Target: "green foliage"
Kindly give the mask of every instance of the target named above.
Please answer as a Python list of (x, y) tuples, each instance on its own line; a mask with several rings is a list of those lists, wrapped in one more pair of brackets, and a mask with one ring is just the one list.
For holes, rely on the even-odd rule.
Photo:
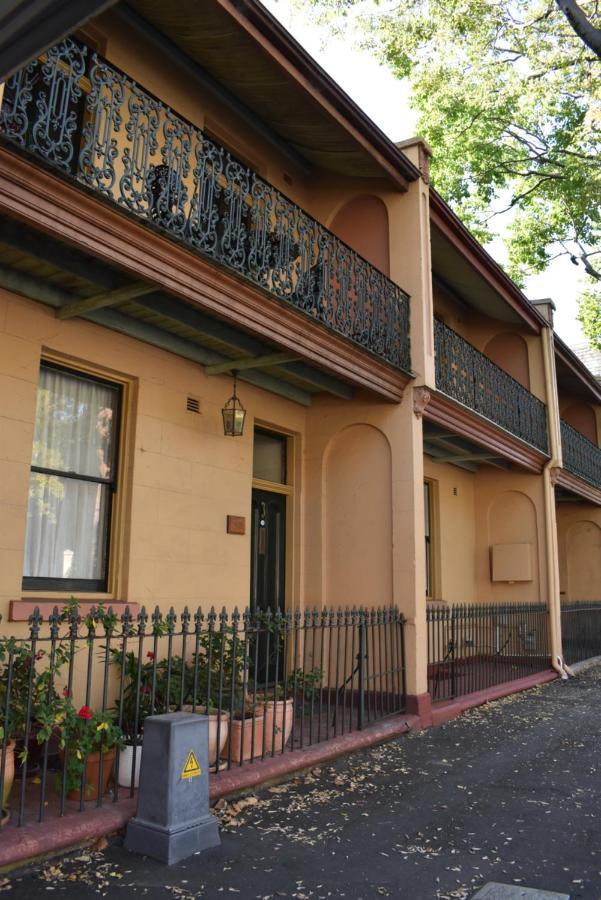
[(579, 313), (578, 318), (581, 323), (583, 330), (589, 341), (590, 346), (601, 351), (601, 290), (598, 285), (592, 285), (581, 294), (579, 302)]
[(122, 709), (120, 719), (128, 743), (140, 743), (145, 719), (150, 715), (181, 709), (179, 705), (209, 706), (242, 711), (245, 674), (247, 681), (250, 661), (245, 652), (245, 645), (239, 634), (234, 642), (234, 627), (228, 626), (224, 631), (203, 632), (198, 642), (199, 652), (193, 654), (184, 666), (181, 656), (172, 656), (170, 663), (167, 658), (156, 659), (153, 651), (147, 652), (146, 659), (139, 659), (135, 652), (129, 650), (124, 657), (121, 650), (111, 649), (111, 663), (120, 670), (119, 679), (123, 678), (123, 698), (114, 700), (118, 712)]
[[(507, 239), (511, 273), (519, 280), (528, 274), (542, 271), (553, 257), (567, 252), (579, 265), (594, 264), (594, 254), (601, 251), (601, 63), (572, 30), (553, 0), (404, 0), (400, 3), (368, 0), (311, 0), (321, 18), (343, 31), (351, 21), (360, 30), (361, 42), (374, 50), (399, 78), (409, 78), (413, 104), (418, 112), (418, 131), (433, 147), (432, 178), (435, 187), (483, 242), (493, 237), (496, 213), (512, 209), (515, 217)], [(595, 0), (581, 0), (580, 5), (594, 26), (601, 25), (601, 13)]]
[[(61, 701), (54, 687), (63, 665), (69, 662), (69, 648), (58, 644), (52, 655), (42, 649), (34, 651), (31, 644), (12, 637), (0, 639), (0, 710), (7, 713), (7, 724), (6, 735), (9, 740), (15, 738), (20, 739), (24, 738), (28, 718), (30, 722), (30, 734), (36, 733), (37, 739), (41, 744), (48, 736), (44, 727), (50, 719), (54, 720)], [(9, 677), (9, 668), (12, 659), (10, 701), (8, 708), (6, 703)], [(4, 740), (5, 732), (4, 723), (0, 721), (0, 741)], [(20, 754), (21, 762), (25, 760), (28, 751), (24, 747)]]

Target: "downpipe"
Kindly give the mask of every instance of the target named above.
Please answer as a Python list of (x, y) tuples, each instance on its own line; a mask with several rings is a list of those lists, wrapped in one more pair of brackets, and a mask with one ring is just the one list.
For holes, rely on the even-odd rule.
[(556, 508), (553, 472), (562, 466), (560, 428), (552, 321), (552, 311), (549, 307), (548, 316), (549, 324), (544, 327), (542, 335), (544, 373), (547, 402), (550, 447), (551, 457), (545, 465), (543, 471), (543, 486), (545, 517), (545, 533), (547, 581), (549, 594), (550, 632), (552, 651), (560, 647), (560, 653), (552, 652), (551, 657), (552, 667), (564, 681), (575, 674), (566, 664), (561, 653), (561, 615)]

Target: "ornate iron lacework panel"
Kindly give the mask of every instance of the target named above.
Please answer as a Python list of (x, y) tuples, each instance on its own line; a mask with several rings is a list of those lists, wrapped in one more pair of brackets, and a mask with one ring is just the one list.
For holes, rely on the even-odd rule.
[(562, 456), (564, 468), (596, 487), (601, 488), (601, 449), (582, 434), (562, 419), (561, 424)]
[(45, 161), (55, 169), (247, 279), (264, 290), (398, 368), (410, 373), (409, 306), (407, 294), (310, 216), (216, 143), (86, 46), (67, 38), (13, 76), (6, 85), (0, 116), (0, 128), (4, 138)]
[(439, 390), (544, 452), (548, 453), (547, 418), (545, 405), (518, 382), (462, 337), (439, 320), (435, 318), (436, 384)]

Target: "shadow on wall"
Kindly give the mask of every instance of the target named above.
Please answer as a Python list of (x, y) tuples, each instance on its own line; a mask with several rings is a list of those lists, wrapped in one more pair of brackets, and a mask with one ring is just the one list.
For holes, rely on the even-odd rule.
[(561, 418), (575, 429), (586, 437), (595, 444), (597, 444), (597, 427), (595, 413), (592, 407), (589, 404), (582, 402), (572, 404), (562, 413)]
[[(500, 494), (490, 503), (488, 511), (488, 533), (492, 559), (492, 548), (501, 545), (525, 545), (530, 558), (530, 579), (511, 581), (511, 567), (506, 570), (508, 580), (492, 582), (492, 598), (494, 602), (541, 602), (540, 589), (537, 516), (534, 502), (525, 494), (518, 491), (507, 491)], [(516, 549), (516, 557), (521, 552)], [(518, 575), (522, 578), (522, 571)]]
[(568, 600), (573, 601), (589, 601), (601, 599), (601, 528), (593, 521), (581, 521), (573, 524), (569, 529), (567, 535), (567, 574)]
[(331, 440), (326, 450), (324, 471), (325, 519), (325, 603), (330, 606), (363, 605), (373, 606), (390, 604), (392, 600), (392, 464), (390, 443), (381, 431), (371, 425), (357, 424), (344, 429)]
[(384, 202), (375, 195), (360, 195), (345, 203), (337, 212), (330, 225), (330, 229), (342, 240), (388, 277), (390, 273), (389, 250), (389, 226), (388, 213)]
[(525, 340), (519, 335), (511, 333), (501, 333), (492, 338), (485, 347), (484, 352), (494, 363), (505, 371), (526, 388), (530, 390), (528, 351)]

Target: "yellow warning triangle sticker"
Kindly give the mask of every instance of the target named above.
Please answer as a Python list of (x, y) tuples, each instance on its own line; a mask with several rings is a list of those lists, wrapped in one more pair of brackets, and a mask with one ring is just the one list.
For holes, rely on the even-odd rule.
[(196, 756), (193, 750), (190, 750), (187, 757), (184, 767), (181, 774), (181, 779), (191, 779), (201, 775), (201, 769)]

